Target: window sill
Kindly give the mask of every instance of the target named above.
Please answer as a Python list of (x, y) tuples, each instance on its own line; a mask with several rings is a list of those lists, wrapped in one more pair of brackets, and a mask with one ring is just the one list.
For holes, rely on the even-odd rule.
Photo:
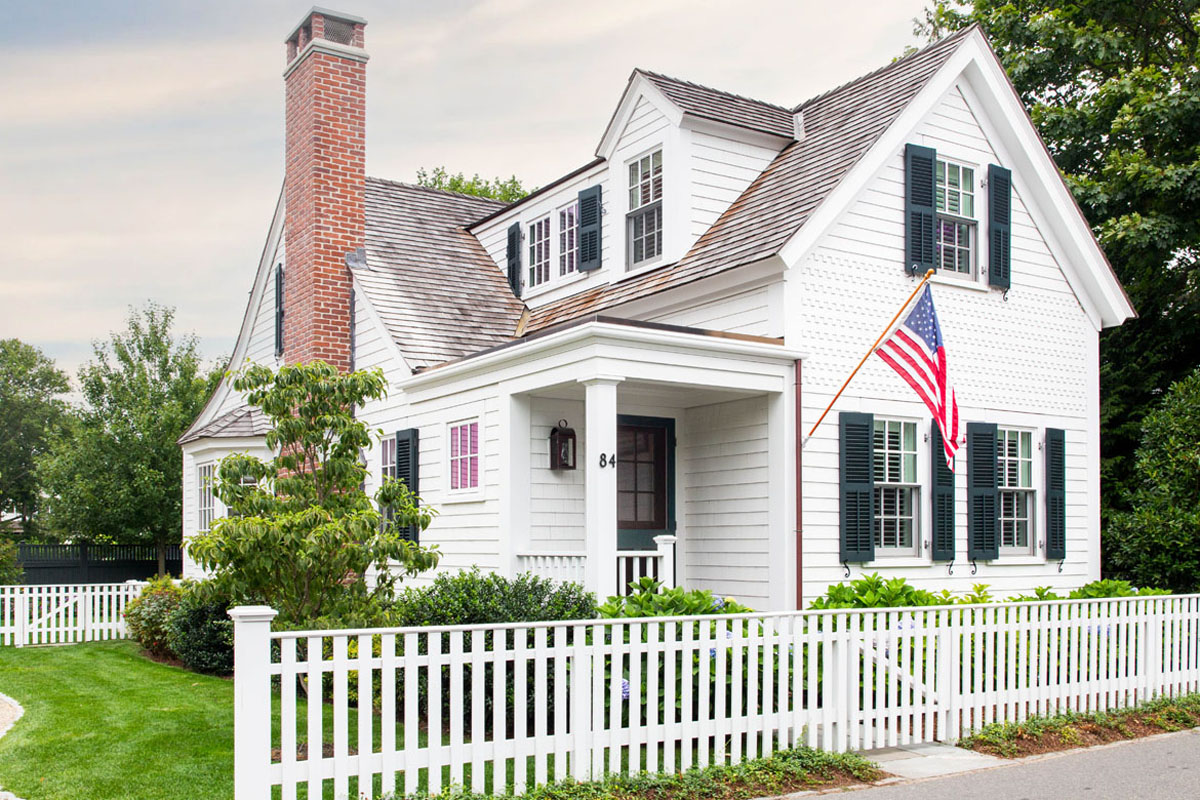
[(944, 275), (938, 271), (931, 277), (929, 282), (940, 285), (949, 286), (966, 289), (979, 292), (989, 292), (991, 287), (980, 279), (975, 277), (969, 278), (952, 277)]

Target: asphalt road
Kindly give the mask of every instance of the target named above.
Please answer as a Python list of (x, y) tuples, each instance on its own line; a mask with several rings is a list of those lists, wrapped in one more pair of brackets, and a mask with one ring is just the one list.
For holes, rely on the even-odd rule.
[(975, 798), (990, 800), (1158, 800), (1200, 800), (1200, 728), (1184, 732), (1051, 756), (1032, 761), (910, 783), (868, 789), (861, 792), (862, 800), (968, 800)]

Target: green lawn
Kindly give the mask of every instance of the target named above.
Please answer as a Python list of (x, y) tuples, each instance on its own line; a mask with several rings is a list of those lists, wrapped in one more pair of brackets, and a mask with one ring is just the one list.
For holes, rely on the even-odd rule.
[(140, 655), (133, 642), (116, 641), (54, 647), (0, 648), (0, 691), (21, 703), (26, 713), (0, 742), (0, 785), (26, 800), (80, 800), (228, 798), (232, 796), (233, 682), (152, 662)]

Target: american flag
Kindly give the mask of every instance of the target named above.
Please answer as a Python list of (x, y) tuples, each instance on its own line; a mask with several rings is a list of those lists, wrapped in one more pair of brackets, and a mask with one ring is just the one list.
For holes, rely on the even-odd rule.
[(946, 351), (930, 289), (927, 284), (909, 315), (875, 353), (888, 364), (909, 384), (930, 410), (940, 430), (948, 466), (953, 471), (953, 459), (958, 446), (959, 420), (955, 393), (948, 381)]

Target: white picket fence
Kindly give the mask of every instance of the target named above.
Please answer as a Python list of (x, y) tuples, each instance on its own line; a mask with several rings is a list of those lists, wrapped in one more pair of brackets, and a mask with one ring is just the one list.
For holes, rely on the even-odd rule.
[(126, 634), (124, 611), (129, 601), (137, 597), (145, 586), (145, 582), (131, 581), (126, 583), (63, 585), (0, 585), (0, 645), (22, 647), (28, 645), (72, 643), (124, 638)]
[(342, 798), (439, 790), (451, 783), (499, 795), (568, 776), (581, 780), (615, 772), (668, 771), (751, 758), (801, 744), (839, 751), (942, 740), (953, 741), (991, 721), (1018, 721), (1030, 715), (1123, 708), (1158, 696), (1200, 691), (1200, 595), (876, 610), (805, 612), (457, 627), (271, 632), (271, 608), (235, 608), (235, 799), (283, 798)]

